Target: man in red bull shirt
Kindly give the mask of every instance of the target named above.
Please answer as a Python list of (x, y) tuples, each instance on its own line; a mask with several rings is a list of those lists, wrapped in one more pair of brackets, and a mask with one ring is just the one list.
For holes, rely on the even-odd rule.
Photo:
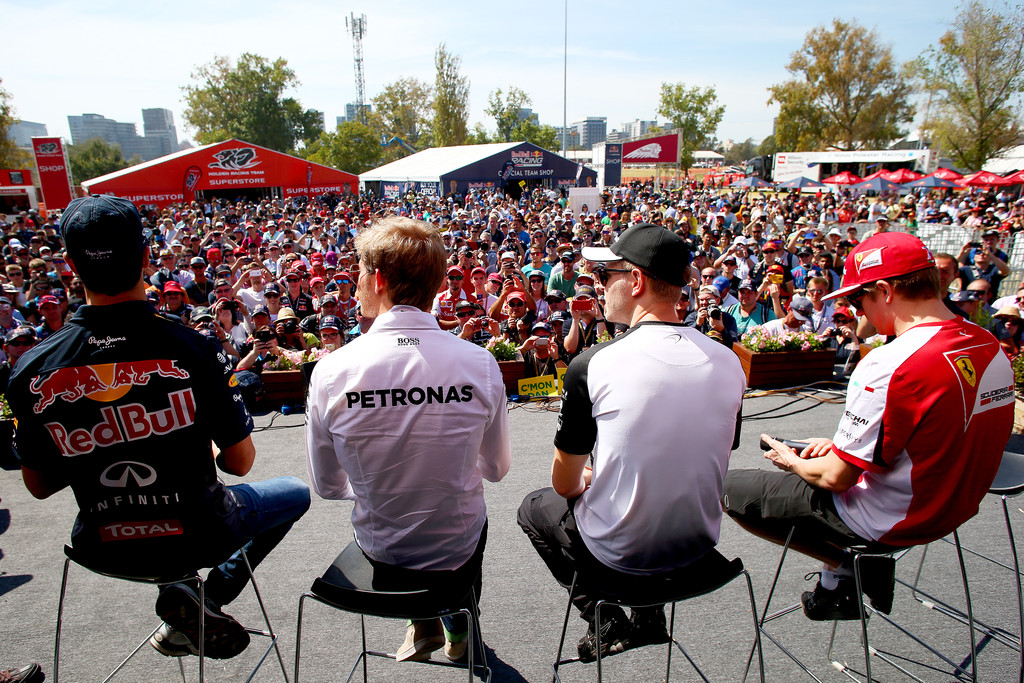
[[(825, 563), (818, 586), (802, 595), (803, 611), (812, 620), (859, 619), (861, 598), (856, 589), (853, 566), (843, 547), (866, 544), (872, 551), (887, 552), (940, 539), (974, 516), (998, 469), (1013, 422), (1014, 374), (996, 339), (988, 331), (949, 312), (939, 296), (939, 275), (933, 256), (919, 239), (908, 234), (883, 232), (863, 241), (846, 262), (843, 286), (825, 298), (846, 297), (884, 335), (896, 335), (894, 340), (865, 357), (851, 376), (844, 414), (832, 439), (814, 438), (800, 453), (767, 435), (761, 437), (773, 447), (766, 455), (782, 472), (740, 470), (727, 473), (722, 503), (725, 511), (750, 532), (782, 545), (792, 529), (792, 547)], [(888, 614), (893, 603), (894, 563), (891, 557), (868, 557), (861, 561), (863, 590), (877, 610)]]
[(250, 638), (242, 626), (220, 609), (242, 591), (249, 577), (239, 549), (244, 548), (253, 567), (263, 560), (310, 505), (308, 488), (294, 476), (226, 487), (218, 481), (215, 468), (243, 477), (253, 465), (252, 421), (244, 405), (225, 353), (216, 342), (159, 315), (146, 299), (143, 266), (150, 259), (139, 215), (130, 201), (106, 195), (74, 200), (60, 218), (69, 261), (85, 286), (87, 303), (61, 328), (20, 358), (6, 394), (19, 423), (16, 442), (25, 484), (34, 497), (44, 499), (70, 485), (80, 506), (71, 541), (91, 567), (147, 576), (170, 575), (212, 566), (205, 585), (206, 605), (185, 583), (163, 587), (156, 602), (156, 612), (165, 622), (150, 641), (165, 656), (198, 654), (199, 609), (205, 609), (205, 654), (214, 658), (231, 658), (245, 649)]

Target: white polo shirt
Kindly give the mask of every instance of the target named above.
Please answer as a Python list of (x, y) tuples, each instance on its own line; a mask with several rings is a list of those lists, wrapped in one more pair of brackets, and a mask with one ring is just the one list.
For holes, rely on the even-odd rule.
[(434, 316), (410, 306), (396, 306), (376, 318), (370, 330), (318, 362), (312, 377), (307, 401), (306, 438), (309, 477), (314, 491), (323, 498), (355, 500), (352, 518), (356, 540), (366, 554), (377, 561), (413, 569), (452, 570), (461, 567), (475, 551), (486, 517), (482, 480), (500, 481), (510, 467), (511, 449), (505, 391), (498, 365), (489, 352), (440, 329)]

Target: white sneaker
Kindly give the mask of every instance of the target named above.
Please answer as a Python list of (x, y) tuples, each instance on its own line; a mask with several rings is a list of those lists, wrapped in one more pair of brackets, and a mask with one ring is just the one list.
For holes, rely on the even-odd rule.
[(192, 644), (186, 635), (164, 622), (148, 641), (159, 653), (172, 657), (180, 657), (199, 654), (198, 648)]
[(430, 659), (430, 654), (445, 645), (446, 641), (443, 635), (441, 623), (439, 619), (413, 621), (409, 624), (404, 642), (395, 657), (397, 661), (422, 661)]

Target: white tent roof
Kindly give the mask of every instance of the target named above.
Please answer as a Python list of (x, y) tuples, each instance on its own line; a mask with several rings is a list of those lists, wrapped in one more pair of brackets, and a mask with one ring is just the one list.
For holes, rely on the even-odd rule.
[(693, 155), (695, 159), (707, 159), (724, 160), (724, 155), (718, 153), (713, 151), (707, 150), (701, 151), (694, 151)]
[(424, 182), (437, 182), (441, 176), (473, 163), (521, 144), (521, 142), (500, 143), (430, 148), (366, 172), (359, 176), (361, 182), (401, 181)]
[(1001, 175), (1024, 168), (1024, 145), (1019, 145), (1009, 150), (999, 157), (992, 159), (983, 166), (983, 170), (992, 172)]

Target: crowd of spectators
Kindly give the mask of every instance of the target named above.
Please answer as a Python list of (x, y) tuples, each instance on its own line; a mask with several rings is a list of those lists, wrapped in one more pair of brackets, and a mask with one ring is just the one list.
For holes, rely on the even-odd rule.
[[(764, 195), (745, 191), (720, 193), (696, 186), (661, 188), (638, 183), (604, 190), (598, 206), (573, 209), (566, 194), (542, 188), (524, 191), (518, 199), (492, 190), (442, 198), (408, 195), (397, 197), (354, 196), (199, 202), (144, 212), (152, 258), (145, 272), (148, 296), (158, 313), (218, 339), (238, 369), (260, 373), (266, 364), (285, 352), (329, 352), (368, 329), (373, 321), (361, 315), (356, 289), (361, 267), (353, 246), (354, 235), (375, 220), (396, 213), (436, 224), (450, 255), (444, 288), (436, 294), (432, 310), (441, 328), (481, 346), (498, 339), (513, 343), (526, 361), (528, 375), (549, 374), (588, 348), (623, 331), (603, 315), (605, 271), (581, 258), (582, 247), (609, 244), (630, 224), (653, 223), (682, 236), (693, 248), (690, 280), (676, 309), (680, 320), (728, 346), (757, 329), (775, 335), (804, 330), (829, 337), (840, 359), (855, 362), (860, 345), (875, 342), (874, 330), (858, 313), (855, 300), (821, 301), (839, 286), (847, 253), (865, 237), (892, 229), (913, 231), (920, 221), (961, 226), (975, 235), (956, 254), (936, 253), (944, 288), (956, 283), (946, 301), (951, 309), (994, 331), (1011, 358), (1020, 353), (1024, 287), (1009, 296), (999, 286), (1010, 273), (1005, 245), (1024, 227), (1024, 201), (1007, 192), (936, 192), (868, 197), (836, 193)], [(1, 273), (0, 332), (4, 337), (2, 376), (22, 352), (57, 329), (84, 301), (82, 284), (66, 261), (55, 218), (24, 214), (2, 227), (6, 268)]]

